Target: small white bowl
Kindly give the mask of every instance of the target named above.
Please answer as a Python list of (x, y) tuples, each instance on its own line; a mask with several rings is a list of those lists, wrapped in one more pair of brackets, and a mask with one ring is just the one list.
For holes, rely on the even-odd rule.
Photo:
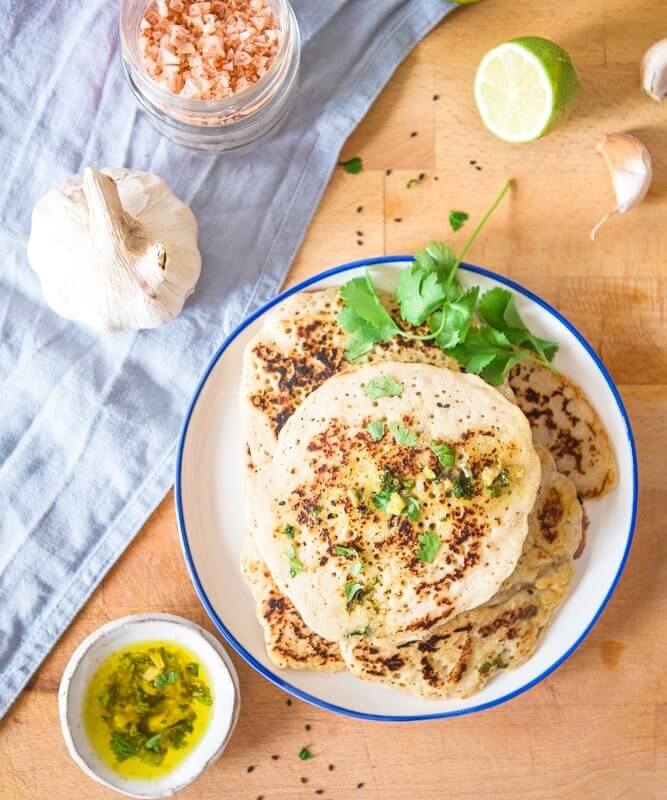
[[(126, 796), (150, 800), (172, 796), (198, 778), (224, 751), (237, 722), (240, 705), (238, 678), (234, 666), (219, 642), (200, 626), (180, 617), (167, 614), (129, 615), (113, 621), (95, 631), (82, 642), (72, 655), (63, 673), (58, 696), (60, 720), (64, 738), (71, 756), (80, 768), (95, 781)], [(152, 780), (129, 779), (118, 775), (98, 757), (89, 740), (84, 725), (83, 710), (86, 691), (96, 669), (109, 655), (134, 643), (150, 640), (168, 640), (189, 649), (197, 656), (209, 674), (214, 701), (210, 723), (197, 747), (168, 774)]]

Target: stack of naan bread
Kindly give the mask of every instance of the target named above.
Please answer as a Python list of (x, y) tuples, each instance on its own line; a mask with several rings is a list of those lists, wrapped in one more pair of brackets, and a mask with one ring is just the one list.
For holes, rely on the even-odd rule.
[[(241, 393), (248, 457), (248, 539), (241, 562), (244, 575), (252, 590), (269, 657), (278, 667), (352, 672), (356, 676), (433, 698), (470, 696), (500, 670), (516, 667), (528, 659), (565, 598), (573, 580), (573, 562), (584, 547), (585, 517), (580, 500), (602, 496), (617, 482), (614, 455), (600, 420), (580, 389), (563, 376), (530, 362), (515, 368), (507, 384), (497, 389), (470, 375), (435, 346), (401, 338), (377, 345), (363, 365), (349, 364), (344, 355), (345, 335), (335, 320), (341, 306), (336, 288), (293, 295), (265, 317), (262, 329), (246, 347)], [(454, 464), (442, 463), (434, 443), (454, 455)]]

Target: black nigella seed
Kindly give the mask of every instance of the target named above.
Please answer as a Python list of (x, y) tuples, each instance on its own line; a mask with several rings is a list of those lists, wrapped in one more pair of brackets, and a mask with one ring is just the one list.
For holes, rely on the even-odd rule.
[(272, 754), (274, 755), (271, 755), (271, 759), (275, 761), (279, 760), (280, 756), (276, 754)]
[(425, 177), (425, 172), (424, 174), (423, 172), (419, 174), (418, 179), (420, 181), (422, 181)]
[(385, 173), (387, 177), (388, 176), (392, 174), (392, 170), (387, 168)]
[[(363, 209), (363, 206), (358, 206), (357, 209), (357, 213), (362, 213)], [(289, 702), (288, 703), (289, 705)]]
[(328, 766), (328, 770), (331, 771), (333, 771), (335, 768), (334, 764), (329, 764)]
[(324, 794), (324, 789), (317, 789), (316, 791), (315, 789), (315, 794), (320, 795)]
[(396, 218), (393, 220), (397, 223), (398, 223), (402, 222), (402, 218)]
[(418, 134), (418, 132), (416, 131), (414, 131), (410, 133), (410, 137), (413, 138), (417, 136)]
[(439, 100), (440, 97), (439, 94), (435, 94), (434, 96), (433, 94), (433, 101), (435, 101)]
[(482, 167), (478, 165), (474, 168), (478, 171), (482, 171)]
[(292, 701), (289, 697), (286, 701), (286, 705), (289, 706), (291, 706), (292, 705)]
[(361, 240), (357, 240), (357, 243), (359, 246), (363, 246), (363, 241)]
[(306, 724), (305, 726), (305, 730), (309, 732), (309, 730), (310, 732), (312, 727), (311, 724)]
[(439, 177), (437, 176), (433, 176), (433, 180), (437, 182), (439, 179)]
[(473, 165), (477, 164), (477, 161), (473, 159), (474, 160), (470, 160), (469, 164)]
[(362, 782), (361, 782), (357, 784), (357, 789), (359, 789), (363, 788), (365, 784)]
[(306, 784), (308, 782), (308, 778), (306, 777), (301, 777), (300, 780), (302, 784)]
[(363, 232), (361, 230), (357, 230), (356, 233), (358, 237), (362, 237), (363, 236)]
[(248, 766), (246, 771), (249, 773), (253, 772), (255, 768), (252, 764), (251, 766)]
[(263, 795), (259, 795), (257, 798), (257, 800), (264, 800), (264, 796)]

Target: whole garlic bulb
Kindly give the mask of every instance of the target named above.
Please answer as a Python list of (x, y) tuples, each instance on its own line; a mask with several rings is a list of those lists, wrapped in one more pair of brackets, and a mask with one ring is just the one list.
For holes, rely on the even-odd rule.
[(189, 207), (177, 198), (162, 179), (150, 173), (119, 168), (89, 169), (42, 196), (34, 208), (28, 245), (28, 261), (39, 277), (46, 302), (63, 317), (82, 322), (101, 332), (154, 328), (176, 317), (194, 288), (200, 274), (201, 259), (197, 244), (197, 223)]

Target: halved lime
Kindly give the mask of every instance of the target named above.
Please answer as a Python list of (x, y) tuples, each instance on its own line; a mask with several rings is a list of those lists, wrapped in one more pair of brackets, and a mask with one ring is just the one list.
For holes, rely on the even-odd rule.
[(569, 55), (560, 47), (547, 39), (532, 36), (517, 38), (501, 44), (489, 51), (483, 58), (476, 73), (474, 91), (477, 106), (485, 126), (498, 137), (509, 142), (528, 142), (543, 136), (555, 128), (570, 112), (579, 90), (579, 80)]

